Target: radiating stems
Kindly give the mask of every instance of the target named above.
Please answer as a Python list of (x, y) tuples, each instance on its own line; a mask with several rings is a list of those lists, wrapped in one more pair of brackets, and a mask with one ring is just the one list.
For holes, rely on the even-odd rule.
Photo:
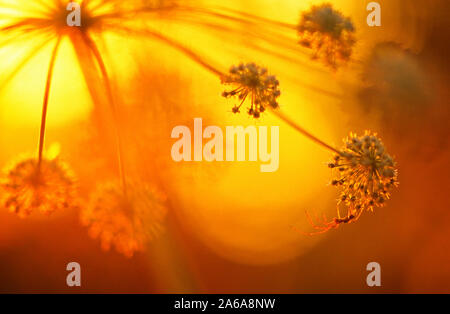
[[(273, 20), (252, 14), (242, 11), (232, 9), (220, 6), (215, 7), (219, 10), (242, 16), (246, 18), (252, 19), (257, 21), (260, 22), (266, 23), (267, 25), (271, 25), (280, 27), (293, 30), (295, 30), (299, 27), (297, 25)], [(234, 18), (236, 19), (237, 18), (232, 16), (221, 14), (218, 16), (226, 19), (230, 19)], [(216, 12), (209, 10), (204, 10), (204, 12), (211, 14), (217, 14)], [(241, 21), (249, 23), (251, 21), (249, 20), (241, 20)]]
[[(142, 30), (135, 30), (127, 27), (121, 26), (117, 29), (124, 31), (132, 33), (135, 35), (147, 36), (151, 36), (171, 46), (184, 54), (210, 72), (222, 79), (225, 75), (224, 73), (215, 67), (208, 63), (200, 56), (195, 52), (178, 42), (150, 29)], [(300, 126), (295, 122), (291, 119), (282, 113), (276, 110), (271, 111), (279, 118), (288, 124), (303, 135), (316, 143), (337, 154), (341, 154), (341, 152), (336, 149), (318, 138)]]
[(92, 52), (96, 60), (101, 72), (107, 95), (108, 101), (110, 105), (113, 120), (115, 136), (117, 152), (117, 156), (119, 167), (119, 174), (124, 194), (127, 194), (127, 184), (126, 175), (123, 157), (122, 140), (121, 136), (120, 125), (117, 113), (117, 109), (113, 95), (110, 81), (108, 73), (102, 57), (99, 50), (95, 44), (87, 34), (82, 33), (82, 37), (86, 44)]
[(222, 72), (203, 60), (204, 59), (188, 48), (177, 42), (163, 35), (153, 31), (147, 30), (146, 29), (146, 34), (158, 39), (175, 48), (182, 52), (196, 62), (214, 74), (221, 76), (224, 74)]
[(38, 169), (40, 170), (41, 165), (43, 156), (44, 143), (46, 126), (46, 122), (50, 92), (53, 74), (54, 66), (61, 40), (61, 36), (59, 36), (56, 44), (53, 50), (51, 57), (47, 75), (45, 90), (44, 95), (42, 112), (40, 130), (39, 146), (38, 161)]
[(193, 61), (212, 73), (220, 77), (223, 77), (224, 73), (212, 65), (207, 62), (197, 53), (189, 48), (185, 46), (181, 43), (162, 34), (152, 30), (148, 28), (144, 30), (133, 29), (125, 26), (121, 26), (116, 28), (117, 30), (127, 32), (135, 35), (144, 37), (149, 36), (162, 42), (169, 46), (174, 48), (182, 53)]
[(271, 110), (273, 114), (288, 124), (300, 133), (311, 140), (325, 148), (331, 151), (340, 155), (342, 153), (341, 152), (330, 145), (321, 140), (302, 127), (300, 126), (290, 118), (281, 112), (277, 110)]

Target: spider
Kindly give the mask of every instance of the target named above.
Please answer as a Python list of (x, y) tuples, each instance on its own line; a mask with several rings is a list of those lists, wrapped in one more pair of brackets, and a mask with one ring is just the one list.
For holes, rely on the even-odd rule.
[(303, 234), (308, 235), (315, 235), (325, 233), (332, 229), (336, 229), (342, 224), (348, 224), (357, 221), (361, 215), (363, 211), (361, 205), (356, 205), (353, 210), (349, 209), (346, 216), (344, 217), (341, 216), (339, 208), (339, 203), (337, 209), (337, 216), (330, 221), (329, 221), (324, 213), (320, 220), (315, 217), (316, 223), (311, 216), (307, 211), (305, 211), (308, 222), (316, 231), (307, 233), (308, 232), (302, 232)]

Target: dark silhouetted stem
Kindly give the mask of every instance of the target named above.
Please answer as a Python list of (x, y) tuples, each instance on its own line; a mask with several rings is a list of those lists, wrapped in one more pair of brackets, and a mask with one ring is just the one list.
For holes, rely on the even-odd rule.
[(181, 52), (195, 62), (201, 66), (205, 69), (218, 76), (223, 78), (224, 73), (219, 70), (204, 60), (200, 55), (189, 48), (178, 42), (155, 31), (149, 29), (141, 30), (132, 29), (124, 26), (121, 26), (116, 29), (126, 32), (130, 33), (134, 35), (146, 37), (152, 37), (172, 47)]
[(122, 142), (121, 136), (120, 125), (117, 113), (117, 109), (113, 95), (110, 81), (108, 73), (101, 54), (96, 45), (86, 33), (82, 33), (82, 37), (84, 41), (89, 48), (92, 52), (96, 60), (101, 72), (108, 99), (110, 106), (113, 119), (117, 151), (117, 157), (119, 165), (119, 174), (121, 181), (123, 190), (126, 195), (127, 189), (127, 185), (125, 169), (123, 157)]
[(341, 154), (341, 152), (330, 145), (321, 140), (300, 126), (290, 118), (281, 112), (277, 110), (271, 110), (273, 114), (288, 124), (303, 135), (318, 144), (337, 154)]
[(48, 70), (45, 89), (43, 103), (40, 131), (39, 145), (38, 162), (38, 169), (40, 169), (41, 164), (43, 155), (44, 143), (46, 127), (46, 122), (50, 92), (53, 74), (53, 70), (59, 46), (61, 41), (61, 37), (58, 37), (57, 42), (54, 48), (52, 53)]

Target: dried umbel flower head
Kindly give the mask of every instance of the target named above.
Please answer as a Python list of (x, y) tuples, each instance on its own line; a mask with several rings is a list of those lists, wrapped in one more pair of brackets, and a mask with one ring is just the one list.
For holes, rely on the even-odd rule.
[(37, 159), (26, 159), (15, 164), (11, 169), (7, 170), (4, 178), (1, 183), (1, 205), (23, 218), (29, 215), (34, 211), (38, 211), (44, 214), (50, 214), (58, 210), (67, 208), (73, 205), (75, 192), (74, 181), (70, 171), (63, 163), (56, 159), (51, 160), (43, 158), (40, 163)]
[(99, 187), (92, 197), (87, 207), (82, 210), (81, 217), (82, 224), (89, 227), (89, 234), (94, 238), (99, 238), (103, 249), (108, 251), (113, 245), (119, 253), (131, 258), (135, 252), (143, 251), (148, 243), (162, 232), (163, 228), (162, 224), (167, 212), (167, 208), (164, 203), (166, 198), (155, 190), (144, 184), (128, 184), (126, 192), (120, 184), (116, 183), (109, 183)]
[(222, 83), (228, 85), (233, 85), (234, 89), (230, 91), (226, 91), (222, 94), (224, 98), (236, 97), (240, 100), (240, 104), (233, 107), (233, 113), (239, 113), (242, 106), (246, 99), (250, 99), (251, 105), (247, 112), (250, 115), (255, 118), (259, 118), (261, 114), (268, 108), (275, 109), (279, 107), (277, 100), (281, 93), (279, 89), (279, 82), (274, 75), (269, 75), (267, 69), (260, 67), (253, 63), (243, 64), (241, 63), (240, 65), (231, 67), (228, 74), (222, 77)]
[(375, 206), (382, 207), (390, 197), (390, 191), (398, 185), (397, 176), (397, 171), (393, 158), (386, 152), (383, 144), (376, 134), (366, 131), (364, 135), (360, 137), (352, 133), (345, 141), (345, 145), (340, 154), (335, 154), (333, 160), (328, 166), (336, 171), (337, 177), (332, 181), (332, 185), (340, 187), (342, 191), (339, 201), (345, 203), (350, 210), (358, 213), (365, 209), (372, 211)]
[(354, 36), (355, 28), (350, 18), (346, 17), (338, 11), (334, 10), (331, 4), (328, 3), (317, 6), (313, 6), (309, 11), (302, 13), (301, 19), (297, 29), (300, 38), (299, 43), (303, 46), (314, 50), (313, 58), (321, 58), (325, 64), (335, 69), (339, 62), (345, 62), (349, 60), (352, 53), (352, 48), (356, 41)]
[[(374, 207), (382, 207), (389, 198), (393, 189), (398, 186), (397, 170), (394, 160), (385, 150), (384, 145), (374, 132), (366, 131), (364, 135), (359, 137), (355, 134), (351, 133), (344, 141), (345, 145), (341, 150), (336, 152), (332, 161), (327, 165), (332, 169), (336, 176), (331, 183), (334, 186), (340, 188), (341, 192), (338, 202), (338, 216), (328, 223), (325, 218), (321, 226), (316, 226), (308, 215), (308, 217), (313, 227), (321, 233), (337, 227), (343, 223), (350, 223), (358, 220), (364, 210), (373, 211)], [(341, 217), (339, 209), (340, 204), (344, 204), (347, 209), (347, 216)]]

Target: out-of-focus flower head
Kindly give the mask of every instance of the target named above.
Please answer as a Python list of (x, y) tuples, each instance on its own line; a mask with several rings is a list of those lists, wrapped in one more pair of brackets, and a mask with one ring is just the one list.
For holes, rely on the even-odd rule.
[(89, 234), (94, 238), (100, 238), (102, 249), (109, 250), (113, 245), (119, 253), (131, 258), (135, 252), (144, 251), (146, 246), (151, 240), (160, 235), (163, 230), (163, 221), (167, 213), (167, 208), (165, 204), (165, 196), (143, 183), (139, 184), (128, 185), (126, 193), (121, 185), (114, 182), (110, 182), (99, 187), (92, 197), (87, 207), (82, 210), (81, 216), (81, 220), (83, 224), (89, 227)]
[(398, 185), (397, 172), (393, 158), (386, 152), (383, 144), (376, 134), (366, 131), (364, 135), (360, 137), (352, 133), (344, 141), (345, 145), (339, 154), (335, 154), (333, 160), (328, 166), (336, 171), (336, 177), (331, 184), (338, 187), (342, 190), (339, 201), (345, 204), (349, 209), (349, 213), (356, 217), (364, 210), (373, 210), (374, 206), (382, 207), (389, 198), (392, 189)]
[(356, 41), (354, 36), (355, 28), (350, 18), (345, 16), (337, 10), (334, 10), (331, 4), (328, 3), (317, 6), (312, 6), (310, 10), (302, 13), (301, 19), (297, 29), (300, 38), (299, 43), (303, 46), (314, 50), (313, 58), (319, 58), (327, 65), (333, 68), (337, 68), (339, 62), (345, 62), (349, 60), (351, 56), (353, 46)]
[(222, 76), (222, 83), (228, 85), (233, 85), (234, 89), (230, 91), (224, 91), (222, 95), (226, 98), (236, 97), (240, 100), (240, 104), (233, 107), (233, 113), (239, 113), (242, 105), (248, 98), (251, 102), (251, 107), (247, 110), (248, 114), (255, 118), (259, 118), (261, 113), (265, 112), (266, 108), (277, 109), (279, 106), (277, 99), (281, 94), (279, 87), (279, 82), (274, 75), (269, 75), (267, 69), (260, 67), (253, 63), (249, 63), (245, 64), (241, 63), (240, 65), (230, 67), (229, 74)]
[(386, 123), (390, 124), (394, 122), (393, 120), (408, 118), (421, 113), (430, 101), (427, 98), (427, 90), (429, 78), (422, 70), (418, 62), (416, 57), (412, 52), (402, 49), (398, 44), (387, 42), (376, 45), (373, 50), (369, 59), (365, 64), (364, 71), (362, 77), (364, 84), (359, 94), (361, 99), (360, 103), (365, 106), (366, 111), (376, 111), (382, 114)]
[(25, 159), (17, 163), (7, 171), (1, 183), (1, 205), (12, 212), (16, 213), (19, 217), (24, 218), (33, 212), (38, 211), (44, 214), (50, 214), (58, 210), (65, 209), (74, 205), (75, 195), (75, 190), (73, 176), (67, 166), (57, 159), (42, 159), (40, 165), (37, 159)]

